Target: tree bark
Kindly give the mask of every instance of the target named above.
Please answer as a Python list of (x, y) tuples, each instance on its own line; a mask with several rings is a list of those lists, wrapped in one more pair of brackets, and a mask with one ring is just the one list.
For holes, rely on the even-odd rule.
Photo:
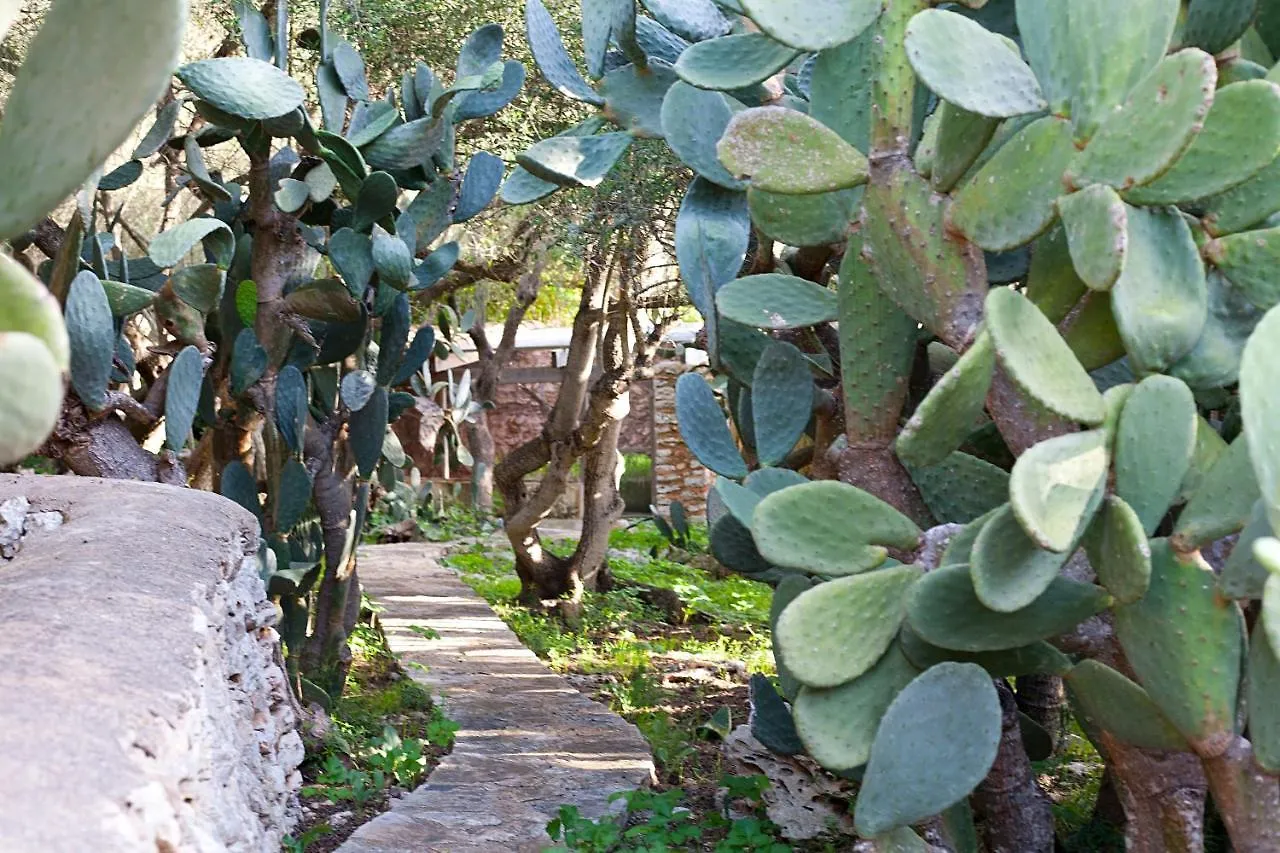
[(1049, 734), (1055, 752), (1063, 734), (1065, 696), (1062, 679), (1055, 675), (1038, 674), (1019, 677), (1016, 681), (1016, 696), (1019, 709), (1038, 724)]
[(1237, 734), (1224, 752), (1216, 756), (1203, 758), (1204, 769), (1215, 804), (1223, 820), (1236, 853), (1269, 853), (1280, 849), (1280, 780), (1263, 772), (1254, 761), (1251, 744)]
[(1002, 732), (996, 759), (991, 771), (974, 792), (972, 802), (975, 812), (982, 817), (982, 830), (989, 853), (1052, 853), (1055, 845), (1054, 823), (1050, 800), (1040, 788), (1022, 743), (1017, 705), (1013, 692), (1002, 682), (996, 681), (1002, 712)]

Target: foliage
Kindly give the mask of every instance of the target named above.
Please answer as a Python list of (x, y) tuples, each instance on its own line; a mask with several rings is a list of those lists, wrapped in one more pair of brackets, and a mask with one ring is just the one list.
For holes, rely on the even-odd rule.
[[(1280, 572), (1275, 334), (1280, 328), (1278, 242), (1280, 122), (1275, 4), (1143, 0), (1120, 22), (1099, 0), (995, 1), (938, 9), (923, 1), (646, 5), (653, 18), (634, 15), (631, 2), (583, 5), (584, 77), (539, 0), (526, 3), (527, 37), (544, 78), (618, 127), (546, 139), (527, 148), (502, 193), (510, 200), (599, 182), (635, 137), (660, 137), (695, 174), (676, 221), (676, 251), (685, 288), (702, 317), (722, 397), (698, 374), (681, 378), (676, 402), (683, 437), (705, 465), (721, 475), (710, 503), (712, 551), (725, 566), (778, 589), (777, 653), (801, 742), (835, 772), (866, 763), (855, 823), (865, 836), (890, 836), (949, 807), (984, 780), (1000, 749), (1001, 711), (990, 677), (1061, 675), (1087, 724), (1121, 745), (1181, 749), (1200, 760), (1236, 847), (1266, 846), (1277, 832), (1274, 783), (1247, 768), (1280, 769), (1276, 699), (1279, 615), (1245, 638), (1244, 610), (1280, 614)], [(1051, 814), (1035, 809), (985, 827), (1012, 850)], [(923, 533), (943, 522), (966, 525), (933, 572)], [(1074, 628), (1105, 610), (1115, 633), (1081, 644)], [(1219, 576), (1201, 554), (1244, 536)], [(1088, 557), (1089, 583), (1063, 569), (1077, 550)], [(1155, 785), (1151, 777), (1116, 765), (1120, 785)], [(813, 482), (776, 465), (810, 459)], [(1126, 657), (1137, 682), (1097, 662)], [(996, 783), (1006, 791), (1036, 784), (1026, 774)], [(1249, 702), (1247, 740), (1234, 727)], [(744, 264), (760, 234), (773, 242)], [(948, 721), (933, 717), (945, 692)]]

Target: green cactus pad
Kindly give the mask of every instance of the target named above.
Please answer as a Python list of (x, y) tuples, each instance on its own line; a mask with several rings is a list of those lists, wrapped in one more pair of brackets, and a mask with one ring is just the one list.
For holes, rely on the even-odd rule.
[(769, 193), (752, 188), (747, 192), (752, 222), (769, 237), (792, 246), (802, 247), (824, 245), (843, 241), (847, 238), (851, 221), (855, 219), (864, 194), (861, 188), (809, 195), (797, 195)]
[(537, 142), (525, 152), (517, 156), (517, 162), (533, 176), (559, 186), (575, 186), (594, 187), (599, 185), (630, 146), (634, 137), (623, 131), (593, 136), (557, 136)]
[(1204, 215), (1201, 222), (1213, 237), (1236, 233), (1257, 225), (1280, 210), (1280, 156), (1264, 169), (1245, 182), (1223, 193), (1203, 201)]
[(765, 191), (789, 194), (813, 194), (856, 187), (868, 181), (867, 158), (833, 131), (805, 114), (782, 107), (772, 106), (744, 110), (733, 117), (716, 149), (722, 164), (736, 177), (750, 181), (752, 186)]
[(723, 476), (738, 480), (747, 475), (747, 468), (729, 430), (724, 414), (710, 386), (702, 376), (695, 373), (686, 373), (677, 380), (676, 406), (680, 432), (689, 448), (704, 466)]
[(1120, 336), (1114, 315), (1111, 294), (1097, 291), (1089, 293), (1063, 333), (1064, 339), (1084, 370), (1093, 371), (1114, 363), (1126, 354), (1124, 343)]
[(897, 428), (916, 349), (916, 323), (891, 300), (871, 273), (863, 255), (862, 236), (851, 235), (838, 275), (839, 329), (842, 386), (844, 394), (846, 430), (851, 437), (890, 439)]
[(1280, 656), (1275, 651), (1275, 647), (1269, 640), (1262, 624), (1254, 628), (1249, 645), (1246, 703), (1248, 710), (1249, 738), (1252, 745), (1254, 758), (1262, 769), (1274, 775), (1280, 772)]
[(262, 522), (262, 508), (258, 495), (258, 484), (253, 474), (243, 462), (237, 459), (230, 462), (222, 469), (220, 480), (220, 495), (236, 503), (256, 516)]
[(1189, 468), (1196, 440), (1197, 412), (1193, 395), (1184, 383), (1171, 377), (1157, 375), (1146, 379), (1132, 392), (1120, 415), (1115, 444), (1114, 483), (1115, 493), (1134, 509), (1148, 535), (1154, 532), (1177, 495)]
[(855, 826), (860, 834), (874, 836), (915, 823), (943, 811), (965, 797), (985, 778), (995, 760), (1002, 730), (1002, 716), (999, 698), (987, 672), (975, 664), (945, 663), (935, 666), (911, 682), (889, 705), (877, 732), (856, 805)]
[(931, 572), (913, 587), (907, 602), (907, 624), (925, 641), (944, 648), (975, 652), (1007, 650), (1029, 645), (1065, 632), (1104, 609), (1112, 600), (1102, 588), (1058, 577), (1054, 579), (1043, 594), (1028, 607), (1012, 613), (999, 613), (984, 606), (975, 593), (969, 565), (945, 567)]
[(1231, 84), (1218, 90), (1203, 128), (1186, 151), (1170, 170), (1150, 184), (1132, 189), (1125, 195), (1131, 203), (1146, 205), (1183, 203), (1221, 193), (1247, 181), (1274, 161), (1280, 149), (1280, 87), (1262, 79)]
[(1280, 403), (1274, 391), (1280, 384), (1278, 376), (1280, 361), (1280, 309), (1272, 309), (1264, 318), (1246, 347), (1240, 373), (1240, 402), (1247, 440), (1256, 478), (1274, 526), (1280, 529), (1280, 431), (1276, 428), (1280, 421)]
[(1151, 549), (1140, 519), (1135, 511), (1120, 497), (1109, 495), (1086, 535), (1084, 542), (1090, 562), (1097, 574), (1099, 583), (1110, 592), (1119, 603), (1128, 604), (1139, 601), (1150, 586), (1151, 570)]
[(1253, 21), (1258, 7), (1258, 0), (1190, 0), (1182, 35), (1183, 43), (1198, 46), (1215, 55), (1227, 49), (1243, 35)]
[(389, 417), (387, 388), (379, 386), (366, 406), (350, 416), (349, 440), (353, 456), (361, 476), (367, 478), (372, 476), (380, 459)]
[(936, 149), (930, 177), (933, 188), (939, 192), (950, 192), (974, 164), (992, 139), (1000, 120), (967, 111), (943, 100), (937, 110), (937, 136)]
[(70, 344), (58, 301), (42, 283), (9, 255), (0, 253), (0, 304), (5, 307), (0, 316), (0, 332), (21, 332), (35, 336), (44, 343), (59, 372), (68, 371), (70, 363)]
[(39, 447), (52, 431), (58, 420), (63, 396), (62, 369), (43, 339), (21, 331), (0, 331), (0, 384), (5, 390), (6, 401), (0, 416), (0, 467), (16, 464)]
[(874, 69), (877, 33), (878, 28), (873, 26), (866, 29), (855, 39), (839, 46), (824, 50), (817, 55), (810, 79), (809, 112), (811, 116), (836, 132), (846, 141), (862, 152), (869, 150), (872, 90), (875, 78)]
[(949, 661), (976, 664), (983, 667), (992, 678), (1009, 678), (1035, 674), (1048, 674), (1063, 675), (1072, 668), (1072, 660), (1048, 643), (1038, 642), (1022, 647), (1008, 650), (984, 652), (964, 652), (946, 649), (927, 643), (904, 624), (899, 637), (899, 645), (904, 655), (917, 669), (926, 670), (940, 663)]
[(541, 0), (526, 0), (525, 11), (527, 41), (534, 57), (547, 82), (567, 97), (601, 107), (604, 101), (579, 73), (565, 47), (553, 19)]
[(1010, 476), (1010, 497), (1013, 513), (1026, 533), (1037, 546), (1050, 551), (1067, 552), (1080, 536), (1088, 522), (1105, 486), (1109, 464), (1106, 433), (1100, 429), (1051, 438), (1034, 446), (1019, 457)]
[[(728, 340), (722, 347), (721, 332), (732, 337), (736, 330), (745, 332), (739, 338), (760, 334), (719, 318), (715, 305), (715, 293), (723, 285), (737, 277), (748, 250), (751, 233), (751, 222), (743, 194), (698, 177), (691, 183), (680, 206), (675, 229), (675, 249), (681, 277), (691, 301), (704, 318), (708, 347), (713, 359), (727, 360)], [(737, 377), (745, 383), (749, 383), (755, 359), (751, 358), (749, 368)]]
[(200, 397), (204, 376), (203, 357), (194, 346), (186, 346), (175, 358), (169, 369), (165, 403), (165, 444), (172, 451), (181, 451), (190, 436)]
[(912, 521), (894, 508), (856, 487), (835, 481), (818, 481), (789, 488), (767, 495), (757, 507), (753, 518), (752, 533), (761, 554), (776, 565), (828, 576), (854, 574), (871, 570), (885, 561), (888, 547), (909, 550), (915, 549), (920, 531)]
[(1178, 0), (1137, 0), (1126, 5), (1124, 16), (1118, 16), (1112, 0), (1074, 0), (1049, 4), (1040, 0), (1017, 0), (1017, 24), (1026, 54), (1044, 88), (1052, 112), (1071, 115), (1080, 139), (1087, 139), (1166, 54), (1176, 24), (1180, 6)]
[(716, 306), (724, 317), (742, 324), (759, 328), (778, 330), (800, 328), (837, 319), (837, 295), (835, 291), (798, 277), (775, 273), (743, 277), (730, 282), (716, 293)]
[(290, 457), (285, 463), (281, 471), (279, 485), (274, 495), (275, 509), (275, 527), (278, 532), (285, 533), (291, 530), (301, 518), (310, 501), (312, 489), (311, 476), (304, 465), (295, 458)]
[(210, 217), (201, 217), (188, 220), (156, 236), (151, 242), (148, 252), (150, 258), (158, 267), (165, 268), (172, 267), (181, 262), (196, 245), (217, 232), (222, 232), (228, 241), (233, 240), (230, 227), (220, 220)]
[(682, 80), (701, 89), (725, 91), (745, 89), (765, 81), (794, 61), (800, 52), (775, 40), (763, 32), (747, 32), (696, 43), (684, 51), (675, 65), (675, 71)]
[(761, 499), (761, 495), (730, 479), (721, 477), (717, 479), (713, 488), (731, 515), (744, 525), (749, 527), (752, 521), (755, 508)]
[(1004, 509), (1005, 504), (1001, 504), (980, 517), (964, 524), (963, 528), (950, 539), (940, 561), (939, 565), (943, 566), (969, 564), (973, 548), (979, 534), (984, 526), (998, 513)]
[[(284, 367), (277, 376), (275, 388), (275, 421), (281, 437), (291, 450), (297, 453), (302, 451), (305, 431), (308, 415), (308, 389), (306, 381), (297, 366), (290, 364)], [(377, 446), (381, 449), (381, 434)]]
[(715, 521), (711, 528), (709, 545), (712, 554), (719, 563), (732, 570), (748, 576), (761, 575), (775, 568), (759, 554), (749, 529), (731, 515), (725, 515)]
[(1025, 533), (1011, 507), (996, 512), (980, 531), (971, 551), (971, 573), (974, 592), (982, 605), (994, 611), (1005, 614), (1017, 612), (1029, 606), (1041, 596), (1057, 576), (1071, 553), (1043, 550)]
[(841, 685), (867, 672), (886, 651), (897, 634), (903, 618), (903, 604), (907, 591), (920, 577), (920, 568), (913, 566), (897, 566), (855, 576), (829, 581), (802, 593), (787, 605), (778, 620), (774, 638), (794, 676), (805, 686), (823, 688)]
[(1217, 458), (1179, 517), (1173, 533), (1174, 546), (1181, 551), (1196, 550), (1212, 542), (1242, 530), (1248, 522), (1255, 504), (1260, 496), (1254, 476), (1246, 438), (1238, 438)]
[(1165, 539), (1152, 541), (1152, 583), (1146, 595), (1134, 604), (1117, 606), (1114, 611), (1115, 633), (1141, 684), (1173, 725), (1197, 750), (1208, 747), (1234, 731), (1235, 709), (1241, 665), (1243, 630), (1241, 614), (1235, 604), (1216, 595), (1214, 571), (1196, 555), (1177, 555)]
[(1207, 275), (1208, 299), (1208, 317), (1200, 338), (1192, 350), (1170, 368), (1169, 372), (1197, 390), (1221, 388), (1236, 384), (1245, 345), (1264, 312), (1249, 299), (1241, 289), (1237, 287), (1218, 271), (1211, 269)]
[[(214, 264), (193, 264), (176, 271), (171, 277), (169, 283), (175, 295), (202, 314), (209, 314), (216, 309), (220, 301), (225, 280), (224, 272)], [(104, 283), (110, 303), (112, 289)], [(116, 310), (113, 304), (113, 315)]]
[(1095, 182), (1106, 184), (1121, 190), (1148, 183), (1167, 172), (1191, 145), (1203, 126), (1213, 101), (1216, 70), (1212, 57), (1200, 50), (1188, 49), (1168, 57), (1133, 91), (1120, 109), (1109, 114), (1071, 169), (1072, 180), (1078, 185)]
[(1255, 541), (1253, 548), (1255, 559), (1268, 569), (1270, 574), (1265, 582), (1262, 603), (1261, 625), (1271, 649), (1280, 648), (1280, 541), (1268, 536)]
[(756, 366), (751, 392), (755, 443), (759, 464), (766, 466), (776, 465), (786, 458), (804, 433), (811, 419), (815, 391), (808, 363), (800, 351), (792, 344), (782, 341), (774, 341), (766, 348)]
[[(1228, 444), (1221, 436), (1215, 427), (1202, 416), (1198, 416), (1195, 445), (1193, 450), (1191, 463), (1180, 487), (1178, 496), (1175, 500), (1175, 504), (1183, 504), (1189, 501), (1204, 482), (1210, 470), (1228, 449)], [(1247, 516), (1247, 506), (1244, 514)]]
[(91, 272), (85, 271), (78, 274), (71, 283), (65, 304), (65, 322), (70, 344), (70, 369), (71, 385), (82, 402), (92, 411), (100, 411), (105, 405), (117, 337), (109, 304), (100, 280)]
[(1098, 184), (1059, 199), (1057, 205), (1064, 225), (1072, 263), (1081, 280), (1093, 290), (1109, 291), (1122, 274), (1128, 249), (1127, 209), (1115, 190), (1103, 184)]
[(942, 99), (973, 113), (994, 118), (1015, 116), (1041, 111), (1046, 105), (1036, 76), (1008, 42), (970, 19), (957, 13), (938, 9), (929, 9), (915, 15), (906, 29), (906, 48), (909, 61), (922, 82)]
[(752, 734), (770, 750), (782, 755), (796, 755), (802, 753), (804, 748), (795, 730), (791, 714), (786, 704), (766, 676), (758, 673), (752, 675), (749, 686), (752, 713), (750, 719)]
[(895, 444), (895, 450), (902, 462), (915, 467), (928, 467), (940, 464), (959, 448), (983, 414), (995, 367), (995, 352), (990, 335), (984, 332), (978, 336), (973, 345), (933, 387), (901, 431)]
[(1280, 227), (1228, 235), (1211, 241), (1203, 248), (1204, 255), (1251, 303), (1265, 311), (1280, 303), (1280, 252)]
[(1023, 296), (1008, 288), (998, 287), (991, 290), (987, 298), (987, 321), (1001, 362), (1019, 388), (1052, 412), (1091, 426), (1102, 424), (1105, 414), (1102, 396), (1058, 332), (1038, 308)]
[(746, 188), (746, 182), (734, 178), (719, 161), (716, 146), (733, 115), (743, 109), (743, 105), (726, 94), (700, 89), (679, 80), (668, 89), (662, 105), (661, 118), (662, 126), (668, 146), (687, 165), (704, 178), (729, 190), (740, 190)]
[(835, 772), (846, 771), (866, 764), (882, 717), (895, 697), (920, 673), (903, 655), (897, 644), (893, 644), (871, 669), (856, 679), (840, 686), (826, 689), (802, 687), (795, 699), (793, 709), (794, 723), (808, 755), (827, 769)]
[(909, 472), (930, 511), (940, 523), (968, 523), (1003, 505), (1007, 501), (1009, 474), (992, 463), (965, 453), (958, 452), (950, 455), (940, 464), (926, 468), (909, 468)]
[(950, 221), (957, 230), (988, 251), (1006, 251), (1026, 244), (1049, 228), (1057, 216), (1055, 201), (1063, 190), (1063, 175), (1075, 155), (1070, 126), (1066, 120), (1050, 116), (1031, 123), (1006, 144), (954, 196), (954, 203), (950, 209)]
[(684, 38), (696, 42), (724, 35), (730, 28), (730, 22), (712, 0), (645, 0), (644, 5), (664, 27)]
[(612, 70), (605, 75), (600, 86), (600, 93), (605, 99), (604, 113), (614, 123), (634, 136), (661, 139), (664, 134), (661, 114), (665, 96), (671, 87), (678, 79), (673, 68), (660, 60), (651, 60), (645, 70), (631, 64)]
[(822, 51), (839, 46), (857, 37), (873, 23), (880, 13), (881, 5), (877, 0), (806, 0), (800, 3), (793, 0), (740, 0), (743, 13), (764, 31), (777, 40), (800, 50), (811, 51)]
[(1135, 370), (1142, 372), (1159, 372), (1170, 367), (1194, 348), (1207, 322), (1208, 292), (1205, 271), (1189, 226), (1179, 213), (1172, 210), (1128, 207), (1129, 253), (1123, 273), (1111, 291), (1112, 305), (1117, 327)]
[(1026, 295), (1042, 312), (1050, 322), (1056, 325), (1064, 320), (1078, 304), (1088, 289), (1075, 270), (1069, 248), (1069, 243), (1065, 229), (1060, 225), (1054, 227), (1032, 245), (1032, 258), (1026, 279)]
[[(789, 574), (780, 581), (774, 590), (770, 610), (770, 634), (776, 633), (778, 621), (788, 605), (800, 595), (813, 587), (815, 582), (811, 579), (797, 574)], [(774, 658), (782, 694), (789, 700), (794, 701), (802, 686), (786, 665), (781, 649), (775, 645), (773, 649)]]
[(1265, 502), (1259, 499), (1253, 507), (1250, 516), (1221, 572), (1218, 584), (1223, 595), (1229, 598), (1243, 600), (1258, 599), (1262, 597), (1265, 583), (1270, 573), (1253, 555), (1253, 544), (1273, 534)]
[(907, 313), (956, 350), (966, 346), (971, 336), (989, 286), (982, 271), (981, 250), (947, 231), (945, 223), (946, 197), (933, 193), (928, 183), (909, 169), (899, 169), (868, 187), (864, 203), (863, 234), (871, 266), (888, 296)]
[(1121, 741), (1140, 748), (1156, 750), (1185, 751), (1188, 747), (1187, 742), (1162, 713), (1143, 688), (1115, 670), (1096, 660), (1084, 660), (1075, 666), (1064, 679), (1075, 705), (1093, 725)]

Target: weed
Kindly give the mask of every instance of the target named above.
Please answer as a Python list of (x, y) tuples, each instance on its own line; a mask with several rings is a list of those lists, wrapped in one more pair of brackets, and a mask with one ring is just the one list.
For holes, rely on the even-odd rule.
[(333, 828), (326, 823), (322, 823), (306, 829), (300, 836), (295, 837), (291, 834), (285, 836), (282, 840), (282, 853), (306, 853), (309, 847), (322, 837), (333, 832)]

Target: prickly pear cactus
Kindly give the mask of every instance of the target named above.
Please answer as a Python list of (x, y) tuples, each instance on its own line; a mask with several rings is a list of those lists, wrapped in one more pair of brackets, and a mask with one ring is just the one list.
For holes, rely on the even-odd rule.
[[(502, 190), (508, 202), (529, 202), (562, 186), (592, 186), (636, 137), (660, 134), (693, 175), (677, 224), (676, 249), (687, 296), (703, 317), (712, 369), (728, 381), (723, 402), (699, 376), (682, 379), (679, 420), (690, 448), (721, 478), (714, 491), (711, 546), (724, 565), (780, 588), (775, 638), (783, 689), (804, 748), (835, 772), (867, 767), (857, 826), (892, 850), (911, 824), (963, 805), (998, 758), (1001, 709), (989, 680), (1036, 673), (1066, 677), (1076, 714), (1103, 747), (1186, 750), (1202, 762), (1237, 849), (1280, 848), (1280, 811), (1275, 772), (1280, 631), (1280, 432), (1280, 157), (1280, 3), (1140, 0), (1119, 13), (1105, 0), (992, 0), (933, 8), (924, 0), (659, 4), (614, 0), (583, 2), (587, 75), (574, 66), (540, 0), (527, 0), (530, 44), (546, 79), (617, 127), (590, 127), (532, 146)], [(1099, 614), (1113, 627), (1094, 643), (1077, 642), (1077, 627)], [(776, 744), (783, 700), (774, 694), (758, 718)], [(1242, 614), (1261, 601), (1261, 628), (1246, 638)], [(964, 524), (943, 549), (930, 527)], [(939, 704), (965, 722), (953, 730), (937, 718)], [(797, 431), (800, 401), (812, 406), (810, 421)], [(1117, 673), (1094, 656), (1132, 668)]]

